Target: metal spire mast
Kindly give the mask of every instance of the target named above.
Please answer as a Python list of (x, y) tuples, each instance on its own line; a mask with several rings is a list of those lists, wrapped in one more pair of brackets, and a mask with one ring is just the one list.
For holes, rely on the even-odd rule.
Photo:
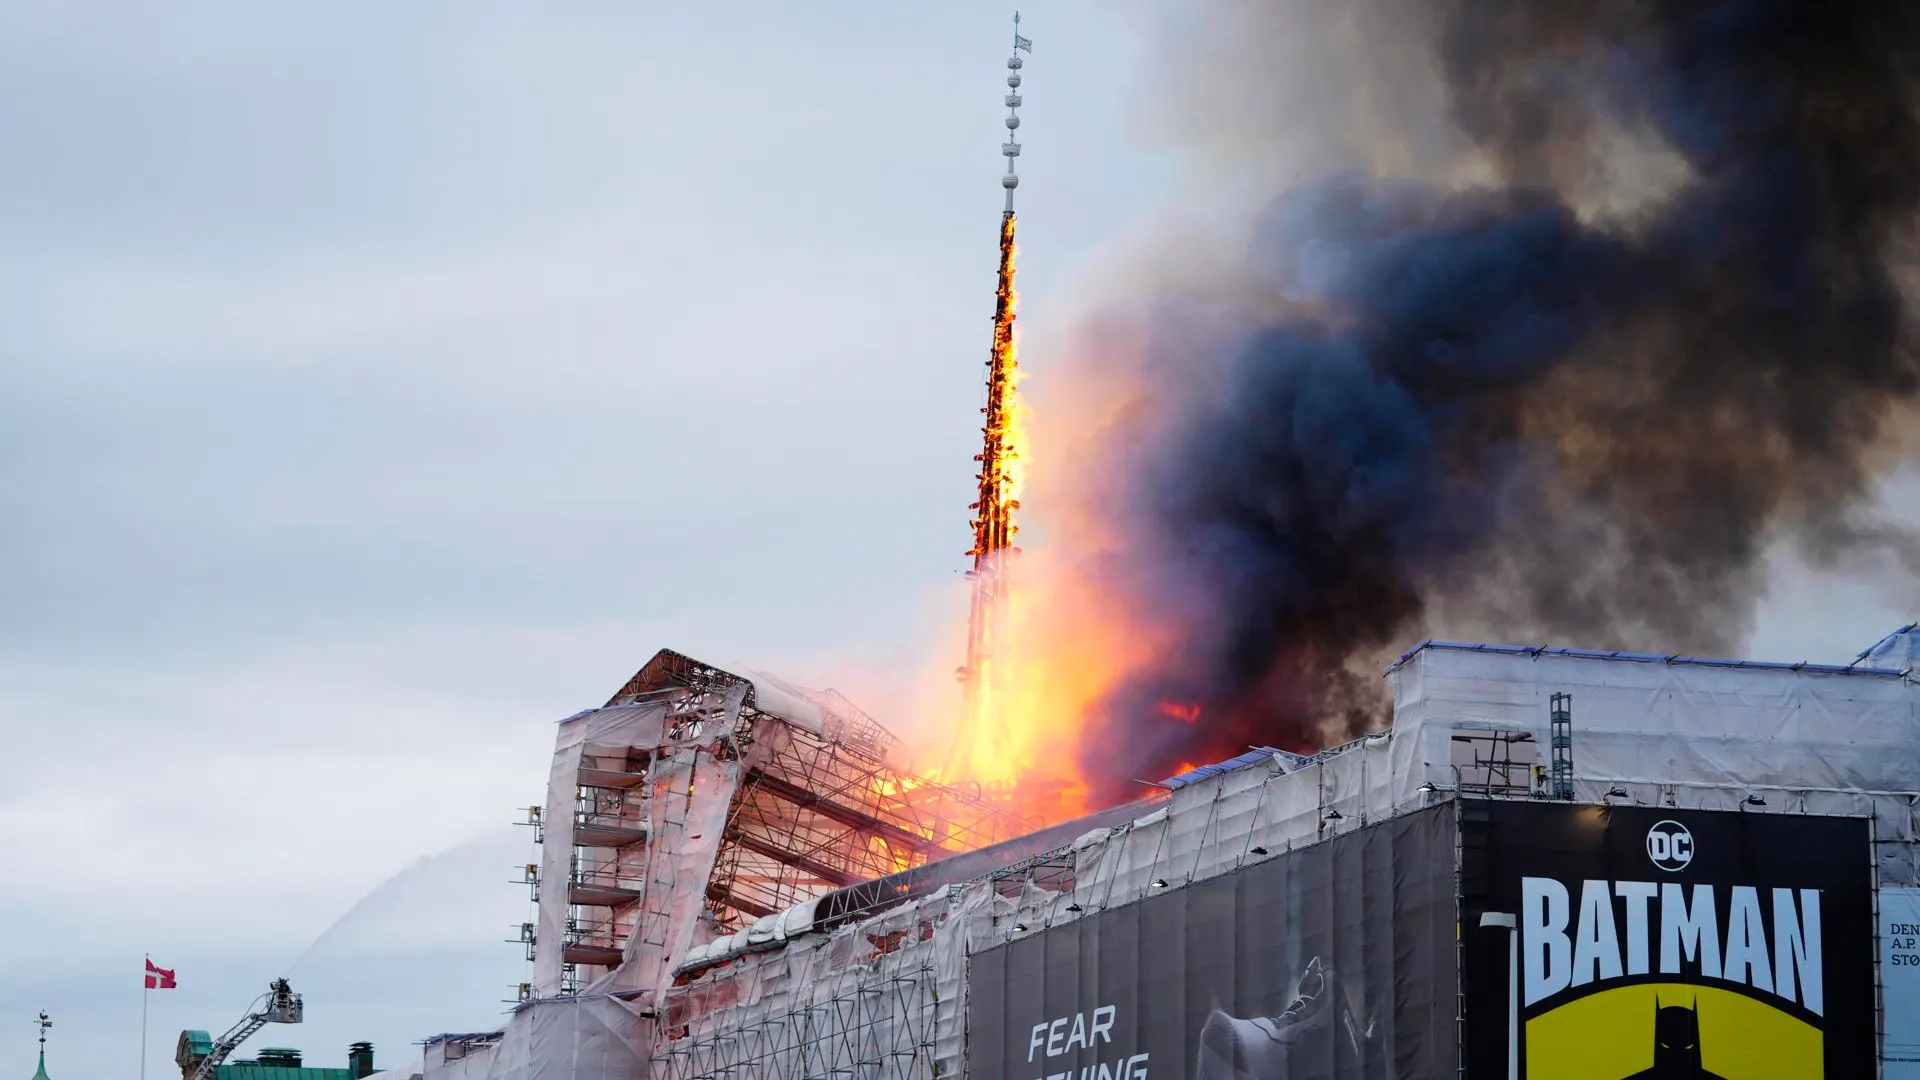
[(965, 709), (954, 763), (963, 775), (980, 775), (983, 755), (997, 742), (995, 696), (997, 677), (1010, 643), (1008, 560), (1018, 550), (1011, 545), (1017, 530), (1012, 514), (1018, 509), (1016, 464), (1019, 453), (1017, 382), (1018, 369), (1013, 330), (1017, 300), (1014, 288), (1015, 235), (1014, 195), (1019, 183), (1016, 166), (1022, 148), (1018, 140), (1022, 52), (1031, 52), (1032, 42), (1019, 33), (1020, 17), (1016, 11), (1008, 67), (1005, 124), (1009, 134), (1001, 149), (1007, 167), (1001, 182), (1006, 196), (999, 239), (1000, 253), (992, 345), (989, 357), (982, 452), (975, 459), (980, 465), (977, 500), (973, 503), (973, 565), (967, 575), (973, 583), (966, 662), (959, 672), (965, 691)]
[[(1009, 111), (1005, 123), (1009, 131), (1008, 141), (1002, 145), (1002, 154), (1007, 160), (1007, 171), (1002, 180), (1005, 196), (1004, 217), (1011, 218), (1014, 213), (1014, 195), (1019, 183), (1016, 166), (1022, 148), (1017, 140), (1017, 132), (1020, 125), (1018, 110), (1023, 101), (1019, 88), (1022, 82), (1020, 71), (1025, 64), (1019, 55), (1021, 51), (1031, 52), (1031, 41), (1019, 34), (1020, 14), (1016, 11), (1013, 17), (1013, 49), (1007, 64), (1009, 71), (1007, 82), (1009, 90), (1004, 101)], [(1010, 273), (1010, 268), (1003, 265), (1003, 276)]]

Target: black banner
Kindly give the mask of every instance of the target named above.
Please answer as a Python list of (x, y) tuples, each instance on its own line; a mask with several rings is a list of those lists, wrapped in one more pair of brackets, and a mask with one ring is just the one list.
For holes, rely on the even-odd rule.
[(976, 953), (969, 962), (968, 1075), (1003, 1080), (1420, 1080), (1454, 1076), (1456, 1065), (1454, 813), (1450, 804), (1356, 831), (1324, 843), (1263, 859), (1233, 874), (1167, 892)]
[(1865, 1080), (1876, 1075), (1870, 841), (1865, 820), (1773, 814), (1476, 802), (1462, 803), (1463, 893), (1468, 1076), (1552, 1080)]

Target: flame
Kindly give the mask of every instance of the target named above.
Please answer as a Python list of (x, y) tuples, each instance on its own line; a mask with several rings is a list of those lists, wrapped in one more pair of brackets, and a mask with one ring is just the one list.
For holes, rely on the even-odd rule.
[[(1097, 760), (1098, 748), (1080, 745), (1088, 713), (1123, 677), (1172, 645), (1164, 629), (1130, 611), (1096, 575), (1087, 573), (1088, 557), (1115, 543), (1083, 465), (1066, 452), (1049, 459), (1035, 454), (1034, 438), (1042, 435), (1076, 451), (1096, 444), (1142, 406), (1146, 385), (1103, 363), (1099, 380), (1076, 379), (1071, 398), (1051, 403), (1043, 426), (1035, 425), (1025, 397), (1014, 327), (1016, 311), (1014, 219), (1009, 214), (1002, 223), (1000, 276), (981, 461), (980, 501), (975, 505), (974, 598), (969, 624), (968, 695), (946, 766), (936, 772), (942, 783), (972, 783), (1027, 817), (1051, 824), (1094, 810), (1081, 761)], [(1056, 542), (1034, 551), (1013, 548), (1014, 514), (1030, 486), (1044, 502)], [(1164, 705), (1185, 722), (1198, 722), (1199, 706), (1184, 701)], [(1140, 342), (1101, 342), (1103, 357), (1134, 350)], [(988, 634), (984, 656), (975, 655), (984, 618)]]
[(1156, 704), (1156, 712), (1163, 716), (1190, 724), (1196, 723), (1201, 717), (1201, 706), (1197, 703), (1168, 702), (1164, 701)]
[(1004, 330), (997, 324), (993, 350), (993, 365), (1005, 380), (997, 433), (1001, 447), (1000, 476), (1001, 501), (1007, 510), (1008, 542), (1020, 531), (1011, 513), (1020, 509), (1020, 496), (1026, 485), (1025, 451), (1028, 445), (1029, 413), (1020, 385), (1027, 375), (1018, 362), (1018, 345), (1012, 329), (1018, 306), (1018, 295), (1013, 278), (1013, 267), (1019, 251), (1013, 235), (1013, 220), (1010, 216), (1003, 225), (1006, 268), (1001, 289), (1005, 311)]
[[(989, 356), (978, 494), (973, 507), (973, 593), (969, 616), (967, 660), (960, 672), (966, 688), (966, 706), (956, 744), (944, 773), (972, 781), (996, 798), (1021, 804), (1017, 809), (1033, 813), (1023, 802), (1042, 790), (1041, 803), (1060, 801), (1061, 784), (1030, 783), (1040, 752), (1034, 728), (1010, 714), (1008, 675), (1016, 661), (1017, 611), (1021, 603), (1013, 575), (1014, 538), (1019, 530), (1014, 518), (1024, 484), (1028, 416), (1019, 388), (1022, 377), (1014, 328), (1019, 298), (1013, 281), (1017, 256), (1015, 215), (1003, 214), (999, 239), (999, 269), (992, 343)], [(1040, 808), (1038, 816), (1052, 818), (1057, 811)]]
[(1018, 586), (1010, 596), (1012, 634), (1021, 647), (998, 666), (991, 694), (977, 698), (978, 713), (964, 718), (962, 748), (948, 771), (956, 779), (970, 780), (1012, 802), (1020, 813), (1050, 823), (1077, 817), (1093, 809), (1081, 768), (1082, 754), (1098, 750), (1081, 746), (1080, 732), (1090, 708), (1108, 692), (1122, 674), (1148, 661), (1166, 643), (1124, 618), (1114, 600), (1087, 577), (1069, 572), (1057, 552), (1043, 549), (1022, 553)]

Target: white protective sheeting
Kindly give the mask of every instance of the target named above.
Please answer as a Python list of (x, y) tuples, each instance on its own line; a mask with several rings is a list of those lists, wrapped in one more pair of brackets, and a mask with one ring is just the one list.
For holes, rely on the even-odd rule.
[(646, 1075), (646, 1063), (654, 1035), (652, 1016), (639, 1003), (607, 995), (583, 995), (525, 1003), (517, 1008), (504, 1030), (487, 1042), (478, 1044), (467, 1041), (473, 1037), (450, 1037), (428, 1042), (424, 1061), (427, 1080), (629, 1080)]
[(815, 734), (827, 734), (826, 714), (817, 701), (817, 692), (768, 673), (741, 666), (709, 662), (712, 667), (746, 680), (752, 684), (755, 705), (759, 710), (770, 713)]
[(702, 929), (700, 918), (717, 851), (725, 832), (731, 799), (751, 761), (740, 759), (716, 761), (709, 755), (676, 750), (674, 761), (684, 760), (684, 770), (655, 770), (656, 782), (665, 786), (673, 810), (655, 815), (650, 824), (656, 835), (646, 846), (645, 891), (649, 900), (626, 944), (624, 964), (600, 977), (591, 987), (594, 991), (658, 990), (664, 987), (673, 958), (684, 955), (689, 948), (706, 942), (712, 931)]
[(1525, 733), (1524, 753), (1546, 752), (1549, 700), (1556, 691), (1571, 694), (1576, 798), (1581, 801), (1871, 817), (1881, 881), (1920, 881), (1920, 797), (1920, 683), (1901, 671), (1721, 664), (1538, 651), (1429, 646), (1410, 653), (1392, 672), (1397, 708), (1394, 729), (1325, 754), (1290, 775), (1259, 763), (1210, 777), (1175, 790), (1167, 807), (1104, 835), (1092, 834), (1074, 842), (1074, 892), (1020, 905), (1014, 919), (1033, 928), (1105, 908), (1208, 877), (1447, 797), (1456, 789), (1455, 734)]
[(1447, 743), (1456, 725), (1477, 722), (1529, 731), (1545, 746), (1551, 694), (1572, 694), (1574, 774), (1595, 785), (1625, 784), (1816, 792), (1920, 791), (1920, 683), (1889, 670), (1737, 665), (1657, 658), (1620, 658), (1552, 651), (1517, 652), (1433, 645), (1412, 652), (1392, 672), (1396, 731), (1407, 768), (1399, 780), (1403, 795), (1422, 781), (1453, 787)]
[(1237, 868), (1430, 803), (1437, 795), (1418, 793), (1406, 801), (1392, 798), (1392, 737), (1381, 734), (1291, 772), (1280, 771), (1293, 765), (1253, 765), (1210, 777), (1176, 791), (1167, 806), (1116, 829), (1078, 839), (1071, 848), (1074, 884), (1071, 893), (1023, 895), (1013, 920), (1034, 929), (1230, 872)]
[(968, 944), (991, 905), (991, 893), (979, 886), (957, 901), (944, 891), (829, 934), (794, 940), (783, 951), (743, 955), (737, 962), (708, 970), (673, 995), (667, 1018), (667, 1037), (654, 1054), (650, 1076), (687, 1080), (706, 1077), (775, 1078), (846, 1075), (885, 1080), (961, 1075), (964, 1043), (964, 973)]
[(558, 995), (561, 989), (563, 957), (557, 944), (565, 941), (569, 916), (567, 886), (574, 854), (574, 831), (579, 773), (588, 755), (625, 759), (629, 748), (658, 746), (664, 734), (667, 709), (665, 701), (584, 711), (560, 722), (550, 769), (544, 818), (540, 880), (544, 883), (538, 906), (537, 941), (553, 945), (537, 949), (533, 977), (536, 993), (543, 997)]
[(369, 1077), (380, 1077), (384, 1080), (422, 1080), (424, 1072), (424, 1056), (408, 1064), (395, 1068), (377, 1069)]
[[(1875, 862), (1883, 879), (1912, 880), (1920, 834), (1912, 794), (1920, 791), (1920, 686), (1911, 667), (1779, 665), (1429, 643), (1409, 653), (1390, 671), (1395, 695), (1395, 798), (1404, 802), (1422, 782), (1450, 791), (1459, 784), (1449, 747), (1455, 734), (1496, 729), (1529, 733), (1534, 749), (1547, 746), (1549, 701), (1554, 692), (1571, 694), (1573, 766), (1577, 799), (1587, 803), (1617, 800), (1647, 805), (1869, 817), (1874, 820)], [(1905, 630), (1887, 640), (1911, 640)]]
[(1871, 666), (1903, 670), (1911, 673), (1920, 663), (1920, 622), (1905, 626), (1891, 634), (1860, 655), (1859, 662)]

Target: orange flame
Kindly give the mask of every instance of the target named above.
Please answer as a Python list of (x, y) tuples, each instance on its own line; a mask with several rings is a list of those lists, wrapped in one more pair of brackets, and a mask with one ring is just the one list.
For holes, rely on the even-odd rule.
[[(1013, 218), (1003, 220), (1001, 283), (991, 358), (980, 502), (975, 505), (974, 600), (969, 628), (968, 696), (941, 779), (950, 782), (973, 782), (1027, 816), (1052, 823), (1094, 810), (1081, 761), (1098, 761), (1098, 746), (1082, 746), (1082, 734), (1092, 710), (1123, 676), (1172, 646), (1165, 629), (1127, 609), (1105, 582), (1086, 572), (1089, 559), (1118, 539), (1105, 534), (1110, 522), (1089, 490), (1087, 461), (1076, 461), (1073, 452), (1102, 444), (1112, 429), (1144, 406), (1144, 387), (1103, 361), (1098, 379), (1075, 379), (1070, 397), (1050, 402), (1043, 426), (1031, 426), (1014, 339)], [(1055, 541), (1042, 549), (1014, 550), (1012, 513), (1031, 484), (1047, 513)], [(1134, 348), (1132, 341), (1102, 342), (1102, 358)], [(1198, 721), (1198, 705), (1169, 701), (1168, 706)], [(994, 526), (1004, 522), (1000, 549), (992, 548)], [(1050, 449), (1033, 445), (1040, 437), (1058, 442)], [(1017, 550), (1017, 580), (1006, 572)], [(1004, 606), (982, 611), (983, 598)]]
[(1196, 723), (1201, 717), (1201, 707), (1198, 703), (1164, 702), (1156, 704), (1156, 711), (1161, 715), (1189, 724)]
[[(1059, 784), (1035, 784), (1016, 790), (1033, 772), (1041, 754), (1033, 726), (1018, 721), (1010, 711), (1008, 676), (1014, 664), (1018, 601), (1012, 572), (1013, 540), (1019, 529), (1014, 520), (1024, 482), (1023, 454), (1026, 442), (1027, 414), (1018, 389), (1021, 378), (1014, 328), (1018, 298), (1014, 284), (1016, 219), (1011, 211), (1003, 216), (1000, 233), (1000, 259), (992, 344), (989, 359), (977, 501), (973, 505), (973, 594), (970, 609), (967, 661), (960, 673), (966, 684), (966, 704), (958, 740), (944, 772), (976, 782), (985, 790), (1017, 802), (1041, 789), (1051, 788), (1056, 794), (1039, 796), (1042, 802), (1059, 801)], [(1020, 808), (1047, 818), (1079, 809), (1068, 797), (1066, 810)]]

